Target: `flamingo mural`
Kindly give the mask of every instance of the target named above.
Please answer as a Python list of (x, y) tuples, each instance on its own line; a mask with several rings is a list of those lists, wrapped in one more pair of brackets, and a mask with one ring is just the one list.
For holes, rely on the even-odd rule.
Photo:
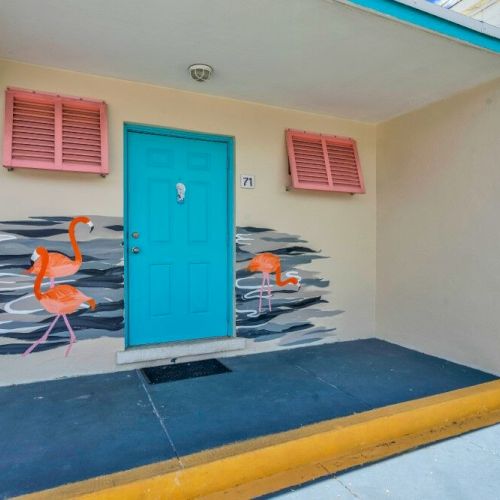
[(62, 285), (54, 286), (45, 292), (41, 292), (41, 285), (49, 264), (49, 252), (43, 247), (37, 247), (32, 256), (32, 260), (36, 262), (40, 261), (39, 271), (35, 280), (34, 287), (34, 295), (46, 311), (56, 316), (44, 334), (27, 349), (23, 354), (23, 357), (31, 353), (36, 346), (46, 341), (51, 331), (61, 315), (70, 334), (70, 342), (64, 355), (67, 356), (77, 339), (66, 315), (76, 312), (85, 302), (93, 311), (96, 306), (95, 300), (87, 296), (76, 288), (70, 285)]
[[(61, 253), (57, 252), (48, 252), (48, 262), (46, 274), (50, 279), (50, 286), (54, 288), (55, 278), (70, 276), (76, 273), (80, 269), (82, 262), (82, 255), (76, 239), (75, 232), (76, 226), (80, 223), (88, 224), (91, 233), (94, 229), (94, 225), (88, 217), (80, 216), (72, 219), (69, 225), (68, 231), (69, 237), (74, 254), (74, 260)], [(40, 273), (41, 265), (40, 260), (38, 260), (25, 272), (37, 275)]]
[[(66, 314), (79, 343), (83, 341), (98, 353), (111, 353), (106, 359), (112, 359), (115, 351), (123, 348), (123, 218), (96, 214), (89, 215), (95, 227), (90, 238), (78, 236), (85, 220), (77, 223), (74, 216), (54, 216), (36, 215), (30, 218), (0, 221), (0, 357), (22, 355), (37, 341), (30, 353), (41, 359), (51, 360), (51, 354), (64, 356), (71, 334), (57, 310), (44, 307), (33, 292), (33, 282), (41, 270), (42, 258), (37, 258), (32, 269), (34, 274), (26, 274), (27, 263), (35, 247), (48, 248), (49, 261), (40, 283), (41, 293), (56, 289), (62, 284), (57, 277), (54, 288), (43, 287), (47, 279), (51, 254), (70, 255), (69, 262), (79, 261), (78, 253), (83, 257), (83, 262), (76, 272), (68, 278), (73, 286), (100, 305), (94, 310), (82, 307)], [(246, 226), (236, 228), (235, 257), (235, 296), (237, 336), (247, 338), (248, 351), (271, 350), (334, 341), (337, 336), (333, 317), (343, 313), (341, 309), (333, 307), (332, 292), (334, 286), (322, 272), (328, 258), (329, 268), (335, 269), (335, 261), (320, 250), (315, 248), (299, 235), (281, 232), (273, 228)], [(89, 370), (89, 358), (84, 356), (75, 358), (60, 376)], [(68, 239), (68, 227), (72, 221), (75, 226), (79, 252), (74, 251), (71, 235)], [(272, 255), (269, 269), (262, 261), (265, 253)], [(278, 270), (279, 260), (279, 277), (269, 276)], [(287, 280), (293, 275), (297, 281)], [(33, 357), (26, 354), (26, 362)], [(19, 379), (19, 374), (14, 374), (15, 381)], [(266, 306), (269, 299), (272, 310)], [(29, 368), (25, 373), (29, 377)]]
[(279, 257), (271, 253), (261, 253), (252, 258), (247, 268), (251, 272), (262, 272), (262, 282), (259, 293), (259, 313), (262, 312), (262, 298), (265, 286), (267, 286), (268, 296), (268, 303), (269, 311), (272, 311), (271, 299), (272, 293), (272, 289), (270, 281), (270, 277), (271, 273), (275, 273), (276, 279), (276, 285), (283, 287), (289, 284), (300, 285), (299, 279), (292, 277), (283, 281), (281, 278), (281, 262)]
[[(100, 305), (94, 310), (84, 306), (67, 314), (70, 326), (78, 340), (93, 344), (98, 352), (111, 344), (121, 347), (123, 340), (123, 233), (122, 218), (91, 214), (87, 217), (67, 216), (38, 216), (22, 219), (0, 221), (0, 355), (23, 355), (33, 343), (42, 337), (39, 343), (28, 354), (44, 357), (51, 351), (59, 351), (63, 357), (71, 334), (62, 317), (56, 321), (46, 336), (46, 330), (58, 315), (42, 305), (34, 293), (34, 282), (41, 272), (42, 258), (26, 266), (36, 247), (47, 248), (49, 258), (47, 269), (40, 279), (41, 292), (47, 292), (63, 284), (60, 280), (67, 279), (68, 283)], [(65, 269), (66, 277), (56, 277), (54, 286), (49, 289), (49, 270), (51, 257), (54, 253), (71, 266)], [(74, 358), (70, 372), (78, 371), (85, 358), (80, 359)], [(88, 228), (92, 229), (92, 237), (80, 236), (79, 230)], [(76, 238), (72, 237), (74, 229), (68, 232), (69, 226), (76, 227)], [(26, 354), (26, 360), (33, 357)], [(74, 274), (70, 275), (70, 270), (75, 270)], [(73, 355), (74, 347), (68, 355)], [(26, 270), (31, 266), (30, 273)]]

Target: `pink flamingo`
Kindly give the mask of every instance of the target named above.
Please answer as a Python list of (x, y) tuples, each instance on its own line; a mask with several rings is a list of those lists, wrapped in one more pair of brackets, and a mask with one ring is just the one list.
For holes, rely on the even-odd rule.
[(44, 309), (50, 313), (57, 315), (41, 338), (33, 343), (23, 354), (23, 357), (31, 353), (36, 346), (46, 341), (51, 331), (60, 317), (62, 316), (66, 326), (70, 335), (70, 343), (65, 352), (65, 356), (68, 356), (72, 346), (77, 340), (68, 320), (67, 315), (75, 312), (83, 303), (87, 303), (93, 311), (96, 306), (95, 300), (85, 295), (75, 287), (68, 285), (61, 285), (55, 286), (44, 292), (41, 291), (41, 284), (49, 263), (49, 253), (44, 247), (37, 247), (31, 258), (36, 262), (40, 259), (39, 271), (34, 284), (34, 295), (40, 302)]
[(289, 284), (294, 284), (300, 286), (299, 280), (294, 277), (289, 278), (283, 281), (281, 279), (281, 264), (279, 256), (269, 253), (262, 253), (255, 256), (250, 262), (247, 269), (252, 272), (261, 272), (263, 276), (259, 296), (259, 314), (262, 310), (262, 298), (264, 289), (267, 283), (269, 311), (272, 311), (271, 302), (271, 295), (272, 291), (270, 281), (270, 274), (275, 272), (276, 278), (276, 284), (281, 287), (285, 286)]
[[(74, 258), (73, 260), (63, 254), (56, 252), (47, 253), (49, 257), (46, 274), (50, 279), (50, 288), (54, 286), (56, 277), (63, 277), (75, 274), (81, 266), (82, 262), (82, 255), (75, 237), (75, 229), (77, 224), (82, 223), (87, 224), (90, 228), (90, 232), (93, 232), (94, 226), (92, 222), (88, 217), (83, 216), (79, 217), (75, 217), (70, 223), (68, 230), (69, 237), (74, 253)], [(36, 261), (26, 272), (29, 274), (39, 274), (41, 265), (40, 261)]]

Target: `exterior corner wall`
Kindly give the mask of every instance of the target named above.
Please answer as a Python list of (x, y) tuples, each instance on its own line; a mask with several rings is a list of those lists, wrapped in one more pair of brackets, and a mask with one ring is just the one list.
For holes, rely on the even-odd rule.
[(500, 325), (497, 312), (500, 293), (500, 233), (498, 226), (500, 175), (500, 79), (379, 125), (377, 132), (377, 332), (380, 337), (431, 354), (500, 374)]

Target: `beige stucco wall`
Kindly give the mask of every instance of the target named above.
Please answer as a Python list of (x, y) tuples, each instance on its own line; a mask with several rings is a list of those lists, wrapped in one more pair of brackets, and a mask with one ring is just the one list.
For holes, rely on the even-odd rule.
[[(255, 174), (257, 189), (245, 191), (236, 186), (236, 224), (241, 225), (264, 226), (300, 236), (329, 259), (314, 261), (314, 268), (331, 282), (328, 298), (333, 309), (345, 310), (342, 315), (320, 319), (319, 324), (337, 328), (338, 340), (376, 336), (452, 360), (500, 373), (499, 326), (496, 310), (500, 287), (500, 239), (498, 225), (500, 173), (500, 80), (377, 126), (329, 117), (118, 80), (4, 61), (0, 61), (0, 89), (12, 86), (104, 99), (109, 105), (111, 174), (105, 179), (92, 175), (21, 170), (10, 172), (0, 168), (0, 220), (25, 218), (34, 215), (71, 215), (79, 213), (122, 216), (123, 210), (123, 122), (134, 122), (235, 136), (236, 148), (236, 181), (240, 173)], [(288, 181), (284, 131), (287, 127), (350, 136), (357, 140), (368, 194), (357, 196), (316, 192), (284, 191)], [(375, 301), (378, 309), (375, 328)]]
[[(334, 322), (340, 339), (375, 336), (375, 273), (376, 133), (375, 126), (341, 119), (174, 90), (155, 86), (5, 61), (0, 61), (0, 90), (12, 86), (106, 100), (109, 107), (110, 154), (111, 172), (106, 179), (93, 175), (38, 171), (0, 169), (0, 219), (13, 219), (36, 215), (89, 213), (107, 215), (123, 215), (123, 122), (133, 122), (234, 136), (236, 145), (235, 157), (237, 182), (240, 173), (256, 174), (256, 190), (243, 190), (236, 186), (236, 224), (264, 226), (299, 235), (312, 246), (332, 258), (315, 262), (315, 267), (331, 284), (330, 300), (334, 309), (343, 309), (345, 313), (325, 321)], [(353, 196), (342, 194), (311, 192), (286, 192), (287, 164), (284, 136), (286, 127), (354, 137), (357, 141), (368, 194)]]
[(421, 351), (500, 373), (500, 224), (500, 80), (491, 83), (383, 124), (378, 129), (377, 160), (377, 329), (380, 336)]

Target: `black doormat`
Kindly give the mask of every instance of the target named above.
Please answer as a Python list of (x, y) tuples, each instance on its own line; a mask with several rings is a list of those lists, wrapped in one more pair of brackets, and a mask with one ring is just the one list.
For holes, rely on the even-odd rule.
[(141, 370), (150, 384), (156, 384), (206, 376), (231, 372), (231, 370), (214, 358), (206, 360), (198, 361), (144, 368)]

